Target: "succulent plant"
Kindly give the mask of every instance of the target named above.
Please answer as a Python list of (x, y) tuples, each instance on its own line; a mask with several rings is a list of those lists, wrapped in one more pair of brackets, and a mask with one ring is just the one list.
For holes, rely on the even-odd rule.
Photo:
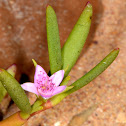
[[(80, 54), (90, 30), (92, 13), (92, 5), (88, 2), (82, 13), (70, 34), (65, 43), (62, 49), (61, 48), (60, 43), (60, 39), (57, 20), (55, 12), (51, 6), (47, 6), (46, 15), (47, 38), (48, 44), (49, 59), (51, 76), (49, 77), (42, 67), (41, 66), (37, 64), (35, 60), (33, 60), (36, 70), (34, 78), (34, 83), (29, 82), (21, 85), (17, 82), (15, 78), (14, 79), (15, 72), (11, 72), (13, 71), (13, 69), (9, 70), (0, 69), (0, 102), (6, 94), (7, 92), (11, 97), (12, 99), (19, 108), (21, 110), (8, 118), (0, 122), (0, 126), (20, 126), (24, 124), (29, 118), (38, 113), (45, 110), (50, 108), (56, 105), (60, 102), (67, 96), (83, 87), (88, 84), (94, 79), (98, 76), (114, 61), (117, 56), (119, 52), (118, 48), (112, 51), (99, 63), (96, 66), (83, 76), (77, 80), (69, 86), (67, 86), (68, 81), (70, 80), (70, 76), (68, 75), (72, 68), (75, 64)], [(36, 94), (37, 99), (32, 106), (30, 104), (27, 96), (24, 91), (25, 90), (32, 92)]]

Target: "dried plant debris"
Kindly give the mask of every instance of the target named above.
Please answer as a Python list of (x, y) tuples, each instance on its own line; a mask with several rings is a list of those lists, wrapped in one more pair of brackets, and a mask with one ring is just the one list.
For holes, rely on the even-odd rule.
[(85, 110), (78, 114), (74, 116), (73, 117), (69, 123), (68, 126), (81, 126), (84, 122), (88, 120), (89, 116), (96, 110), (97, 106), (96, 104), (90, 107), (86, 110)]

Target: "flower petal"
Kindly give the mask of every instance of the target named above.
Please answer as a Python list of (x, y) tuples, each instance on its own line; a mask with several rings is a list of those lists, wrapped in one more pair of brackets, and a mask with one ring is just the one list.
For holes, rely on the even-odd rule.
[(48, 76), (44, 69), (39, 65), (38, 66), (37, 64), (35, 73), (34, 78), (34, 83), (36, 87), (37, 87), (41, 86), (39, 84), (39, 82), (44, 83), (46, 83), (49, 77)]
[(63, 80), (64, 74), (64, 70), (60, 70), (58, 71), (52, 75), (49, 79), (52, 80), (52, 84), (53, 83), (57, 86), (59, 86), (62, 80)]
[(39, 94), (45, 99), (48, 99), (53, 96), (53, 93), (50, 91), (49, 91), (45, 93), (40, 90), (42, 89), (38, 89)]
[(39, 94), (36, 87), (35, 87), (34, 83), (27, 82), (27, 83), (22, 84), (21, 87), (25, 90), (33, 93), (37, 95), (39, 95)]
[(45, 93), (40, 90), (42, 89), (38, 89), (39, 94), (45, 99), (48, 99), (55, 95), (60, 93), (65, 90), (67, 86), (59, 86), (58, 88), (57, 86), (53, 92), (51, 91), (49, 91)]
[(53, 93), (53, 95), (54, 95), (58, 94), (62, 92), (66, 89), (66, 86), (59, 86), (57, 87), (56, 87)]

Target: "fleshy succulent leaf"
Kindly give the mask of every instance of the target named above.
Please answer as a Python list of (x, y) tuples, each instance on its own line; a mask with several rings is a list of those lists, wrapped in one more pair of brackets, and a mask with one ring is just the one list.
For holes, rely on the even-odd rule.
[(67, 91), (73, 88), (75, 86), (70, 86), (66, 87), (66, 88), (62, 93)]
[(91, 23), (92, 9), (92, 5), (89, 3), (88, 3), (82, 13), (76, 24), (73, 29), (65, 43), (62, 49), (62, 53), (61, 51), (62, 56), (63, 68), (61, 69), (65, 69), (69, 64), (68, 70), (65, 73), (64, 77), (66, 77), (69, 73), (72, 68), (76, 62), (79, 56), (84, 45), (89, 32), (90, 27)]
[(57, 18), (55, 12), (51, 6), (47, 6), (46, 15), (46, 21), (47, 33), (47, 37), (48, 47), (49, 55), (50, 69), (51, 75), (57, 71), (61, 70), (62, 66), (61, 51), (60, 40), (58, 27)]
[(5, 88), (3, 86), (1, 82), (0, 83), (0, 103), (2, 101), (5, 96), (7, 92)]
[(92, 69), (86, 74), (72, 84), (70, 85), (75, 87), (73, 87), (73, 88), (67, 91), (64, 91), (64, 92), (57, 95), (51, 98), (50, 100), (53, 106), (57, 104), (61, 101), (67, 96), (72, 93), (78, 90), (83, 87), (89, 83), (102, 73), (104, 71), (108, 68), (118, 55), (119, 51), (119, 49), (115, 49), (109, 53), (103, 60)]
[(110, 66), (113, 61), (114, 61), (117, 56), (119, 52), (119, 49), (115, 49), (109, 53), (103, 60), (92, 69), (87, 73), (79, 79), (72, 84), (71, 86), (75, 86), (74, 87), (66, 93), (70, 94), (78, 90), (83, 87), (89, 83), (102, 73), (104, 71), (109, 67), (107, 66)]
[(33, 59), (32, 60), (35, 67), (37, 66), (37, 62)]
[(32, 109), (31, 114), (35, 112), (43, 109), (43, 107), (41, 106), (43, 102), (43, 101), (38, 99), (32, 106)]
[(17, 81), (13, 76), (3, 69), (0, 69), (0, 82), (3, 84), (4, 88), (5, 88), (12, 99), (22, 112), (29, 113), (30, 113), (31, 109), (31, 107), (28, 99), (24, 91), (21, 87), (19, 83)]
[(60, 86), (65, 85), (67, 85), (70, 79), (70, 76), (67, 76), (62, 82), (60, 85)]
[[(0, 81), (0, 102), (1, 102), (3, 98), (4, 98), (7, 93), (6, 89), (5, 89), (1, 83)], [(8, 72), (14, 77), (15, 77), (16, 71), (17, 68), (15, 64), (12, 65), (7, 69), (7, 73)]]
[(15, 64), (11, 65), (7, 70), (8, 74), (9, 72), (14, 78), (16, 73), (17, 68)]

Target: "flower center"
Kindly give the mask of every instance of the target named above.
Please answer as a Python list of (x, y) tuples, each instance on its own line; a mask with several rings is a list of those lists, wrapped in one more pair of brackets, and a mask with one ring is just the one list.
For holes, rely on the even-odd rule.
[(47, 78), (44, 77), (40, 80), (41, 79), (37, 80), (38, 86), (39, 84), (38, 89), (41, 90), (42, 93), (53, 92), (55, 88), (56, 87), (54, 83), (52, 83), (52, 80), (50, 80)]

